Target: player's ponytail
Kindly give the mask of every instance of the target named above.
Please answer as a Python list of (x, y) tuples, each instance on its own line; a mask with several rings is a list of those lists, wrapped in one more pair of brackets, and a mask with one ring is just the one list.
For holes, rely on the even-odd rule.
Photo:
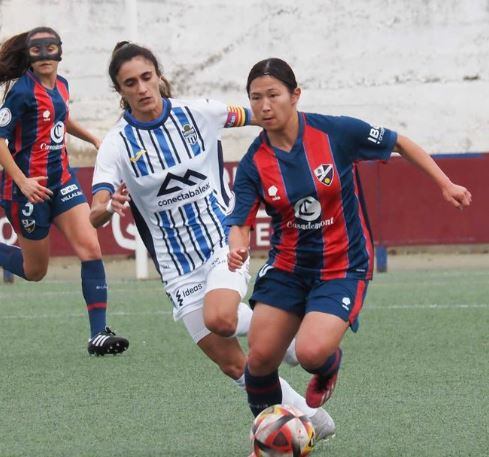
[(160, 77), (160, 84), (159, 88), (161, 96), (164, 98), (170, 98), (172, 97), (171, 90), (171, 86), (168, 80), (161, 74)]
[[(117, 76), (122, 65), (126, 62), (131, 60), (136, 57), (140, 56), (151, 62), (154, 65), (156, 73), (160, 79), (160, 84), (159, 88), (161, 96), (165, 98), (171, 98), (171, 86), (167, 79), (162, 74), (158, 60), (155, 56), (149, 49), (127, 41), (121, 41), (116, 44), (113, 50), (111, 60), (109, 66), (109, 75), (116, 91), (120, 92), (120, 87), (117, 80)], [(120, 104), (123, 109), (128, 109), (129, 107), (127, 101), (122, 98)]]
[(247, 92), (249, 97), (251, 84), (254, 79), (263, 76), (271, 76), (282, 82), (288, 89), (290, 93), (293, 93), (296, 88), (298, 87), (294, 72), (288, 63), (281, 59), (277, 58), (268, 58), (257, 63), (253, 66), (249, 74), (246, 87)]
[(29, 59), (27, 53), (26, 41), (27, 43), (28, 31), (14, 36), (5, 41), (0, 48), (0, 86), (5, 85), (4, 99), (10, 87), (11, 81), (20, 77), (26, 72), (30, 65)]

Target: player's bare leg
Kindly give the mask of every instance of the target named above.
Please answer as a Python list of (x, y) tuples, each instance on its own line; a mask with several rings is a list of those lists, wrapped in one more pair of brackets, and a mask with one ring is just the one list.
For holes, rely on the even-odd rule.
[(32, 240), (25, 238), (17, 233), (19, 245), (20, 246), (23, 258), (23, 267), (25, 279), (29, 281), (41, 281), (47, 273), (49, 261), (49, 237), (39, 240)]
[[(304, 398), (297, 393), (285, 380), (279, 377), (277, 371), (286, 351), (300, 324), (301, 320), (298, 316), (279, 309), (262, 304), (257, 304), (254, 311), (249, 337), (250, 350), (245, 383), (262, 387), (269, 392), (264, 395), (257, 395), (249, 391), (248, 397), (253, 413), (263, 408), (253, 408), (254, 403), (267, 404), (286, 403), (296, 407), (307, 415), (311, 420), (317, 432), (318, 440), (326, 439), (335, 434), (335, 426), (334, 422), (327, 412), (321, 408), (317, 409), (309, 407)], [(269, 328), (270, 332), (262, 332), (255, 329)], [(271, 322), (280, 324), (271, 326)], [(272, 395), (267, 394), (272, 391)]]
[(237, 339), (235, 338), (227, 338), (211, 333), (200, 340), (197, 344), (202, 351), (213, 361), (216, 363), (222, 372), (234, 380), (238, 380), (243, 374), (243, 369), (246, 363), (246, 357)]

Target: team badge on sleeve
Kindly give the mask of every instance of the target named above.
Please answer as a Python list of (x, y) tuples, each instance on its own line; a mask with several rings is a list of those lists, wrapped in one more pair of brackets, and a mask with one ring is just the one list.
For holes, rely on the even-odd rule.
[(12, 118), (12, 115), (10, 109), (6, 107), (0, 109), (0, 127), (4, 127), (8, 125), (10, 122)]
[(322, 164), (314, 170), (314, 173), (318, 180), (323, 184), (327, 186), (329, 186), (332, 184), (334, 175), (334, 168), (332, 164)]

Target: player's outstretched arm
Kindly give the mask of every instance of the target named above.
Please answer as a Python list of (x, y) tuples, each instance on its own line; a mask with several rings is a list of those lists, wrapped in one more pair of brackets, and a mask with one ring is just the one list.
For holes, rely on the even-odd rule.
[(130, 199), (126, 186), (122, 183), (118, 188), (115, 193), (111, 195), (109, 191), (105, 190), (101, 190), (94, 195), (93, 197), (90, 214), (90, 223), (96, 228), (102, 226), (111, 219), (112, 215), (117, 212), (123, 218), (125, 214), (125, 210)]
[(229, 270), (234, 272), (242, 266), (249, 256), (250, 234), (250, 226), (232, 226), (229, 233), (229, 241), (228, 266)]
[(441, 190), (443, 196), (445, 200), (460, 209), (469, 206), (471, 202), (471, 193), (464, 187), (453, 183), (425, 150), (408, 138), (399, 134), (397, 140), (394, 150), (400, 153), (403, 157), (425, 172), (437, 183)]
[(78, 122), (74, 121), (70, 116), (66, 122), (66, 129), (68, 133), (80, 139), (88, 142), (92, 144), (98, 150), (100, 146), (101, 142), (97, 137), (92, 134), (87, 130), (81, 126)]

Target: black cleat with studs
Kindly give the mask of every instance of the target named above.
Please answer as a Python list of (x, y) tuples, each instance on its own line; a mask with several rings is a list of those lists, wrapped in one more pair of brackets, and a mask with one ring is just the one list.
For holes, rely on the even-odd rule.
[(101, 356), (108, 354), (116, 355), (127, 350), (129, 343), (127, 339), (116, 335), (108, 326), (105, 329), (97, 334), (89, 340), (87, 350), (90, 355)]

